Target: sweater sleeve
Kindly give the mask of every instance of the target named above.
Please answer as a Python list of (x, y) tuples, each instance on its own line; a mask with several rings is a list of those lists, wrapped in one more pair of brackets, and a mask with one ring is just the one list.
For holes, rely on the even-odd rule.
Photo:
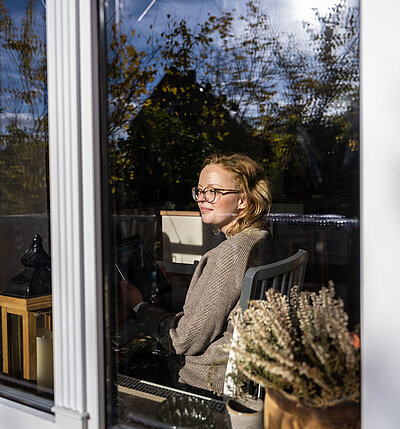
[(177, 354), (194, 355), (199, 354), (213, 342), (226, 328), (228, 316), (237, 303), (240, 295), (244, 274), (248, 264), (248, 259), (251, 246), (249, 242), (239, 243), (234, 240), (227, 240), (221, 244), (208, 255), (202, 265), (202, 270), (194, 280), (189, 290), (184, 307), (184, 311), (175, 328), (171, 328), (169, 332), (174, 348)]

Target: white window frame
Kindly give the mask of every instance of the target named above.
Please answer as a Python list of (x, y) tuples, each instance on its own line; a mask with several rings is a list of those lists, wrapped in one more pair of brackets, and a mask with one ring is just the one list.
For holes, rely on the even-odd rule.
[(393, 429), (400, 428), (400, 414), (399, 410), (400, 396), (400, 281), (399, 277), (400, 257), (400, 127), (400, 51), (398, 47), (400, 32), (398, 21), (400, 14), (400, 2), (386, 0), (379, 2), (372, 0), (361, 0), (361, 32), (362, 36), (361, 55), (361, 235), (361, 304), (362, 340), (362, 429), (382, 428)]
[[(30, 429), (96, 429), (104, 427), (104, 382), (102, 284), (100, 163), (99, 144), (98, 44), (97, 0), (47, 0), (48, 77), (52, 260), (54, 325), (55, 399), (54, 416), (0, 397), (0, 428)], [(398, 274), (400, 230), (400, 146), (399, 142), (400, 94), (400, 52), (398, 48), (400, 4), (389, 0), (362, 2), (362, 20), (361, 89), (362, 93), (361, 130), (361, 219), (362, 241), (361, 261), (362, 366), (362, 429), (382, 428), (395, 429), (400, 427), (398, 404), (400, 397), (400, 337), (400, 320), (399, 316), (400, 291)]]
[(102, 286), (101, 215), (98, 70), (98, 23), (97, 0), (46, 0), (48, 85), (51, 243), (54, 335), (54, 415), (49, 414), (0, 398), (0, 428), (20, 428), (95, 429), (104, 427), (104, 382)]

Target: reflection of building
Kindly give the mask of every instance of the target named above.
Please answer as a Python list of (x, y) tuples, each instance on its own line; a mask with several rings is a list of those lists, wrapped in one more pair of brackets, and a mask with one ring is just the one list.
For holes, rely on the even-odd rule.
[[(149, 100), (157, 103), (170, 114), (178, 117), (195, 133), (207, 135), (207, 139), (219, 150), (227, 149), (228, 152), (234, 151), (250, 153), (254, 155), (261, 155), (266, 149), (262, 139), (255, 137), (253, 128), (238, 116), (236, 104), (226, 99), (226, 95), (218, 95), (214, 93), (210, 84), (202, 85), (196, 81), (196, 73), (193, 69), (183, 74), (182, 72), (170, 70), (165, 74), (151, 94)], [(136, 120), (140, 120), (140, 112)]]
[(251, 126), (238, 118), (232, 106), (228, 106), (227, 97), (215, 95), (209, 85), (203, 86), (196, 82), (196, 75), (194, 71), (186, 73), (168, 71), (154, 89), (152, 93), (130, 125), (127, 138), (119, 143), (120, 148), (124, 144), (124, 155), (131, 163), (133, 171), (130, 177), (126, 171), (120, 171), (125, 180), (118, 186), (124, 190), (118, 192), (118, 206), (122, 209), (148, 205), (164, 208), (167, 201), (171, 203), (169, 209), (188, 209), (188, 192), (195, 182), (205, 156), (215, 152), (244, 152), (255, 158), (266, 157), (269, 149), (264, 139), (256, 134)]

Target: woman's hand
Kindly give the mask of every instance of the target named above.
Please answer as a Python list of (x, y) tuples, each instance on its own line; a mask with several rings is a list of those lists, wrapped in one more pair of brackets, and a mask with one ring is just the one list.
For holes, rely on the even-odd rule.
[(143, 297), (140, 291), (134, 286), (126, 280), (120, 280), (120, 297), (121, 301), (127, 308), (131, 310), (137, 305), (143, 301)]

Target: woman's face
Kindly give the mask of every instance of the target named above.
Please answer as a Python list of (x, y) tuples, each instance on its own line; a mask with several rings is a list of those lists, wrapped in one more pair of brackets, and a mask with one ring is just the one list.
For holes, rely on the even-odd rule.
[[(246, 207), (246, 202), (243, 198), (242, 194), (238, 193), (224, 193), (225, 194), (217, 193), (215, 200), (211, 203), (206, 201), (202, 193), (199, 194), (198, 203), (203, 222), (218, 227), (224, 234), (236, 221), (238, 212)], [(238, 190), (238, 187), (230, 173), (217, 164), (209, 164), (201, 171), (198, 184), (198, 188), (202, 189), (212, 187), (233, 190)]]

